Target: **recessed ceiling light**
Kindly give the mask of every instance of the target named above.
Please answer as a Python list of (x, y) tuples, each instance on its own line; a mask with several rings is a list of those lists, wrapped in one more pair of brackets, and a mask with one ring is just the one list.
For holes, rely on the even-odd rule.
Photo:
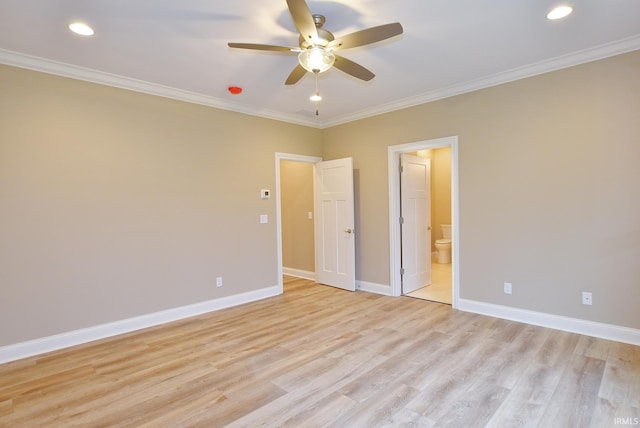
[(548, 13), (546, 17), (550, 20), (555, 20), (563, 18), (567, 16), (573, 12), (573, 8), (571, 6), (563, 5), (555, 8)]
[(80, 22), (74, 22), (69, 25), (69, 29), (75, 33), (81, 35), (86, 36), (90, 36), (94, 34), (94, 30), (92, 28), (85, 24)]

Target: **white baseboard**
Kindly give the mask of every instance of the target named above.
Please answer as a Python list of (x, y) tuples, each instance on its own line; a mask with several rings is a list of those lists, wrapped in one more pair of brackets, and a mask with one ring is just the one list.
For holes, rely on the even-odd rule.
[(387, 285), (380, 284), (363, 281), (356, 280), (356, 288), (357, 290), (369, 292), (389, 296), (391, 296), (391, 286)]
[(100, 325), (28, 341), (6, 346), (0, 348), (0, 364), (73, 346), (126, 333), (194, 316), (227, 308), (278, 295), (281, 289), (277, 286), (267, 288), (198, 303)]
[[(227, 308), (278, 295), (281, 291), (277, 285), (267, 288), (231, 296), (198, 303), (78, 330), (6, 346), (0, 348), (0, 364), (126, 333), (194, 316)], [(565, 331), (636, 345), (640, 345), (640, 329), (630, 328), (532, 311), (459, 298), (459, 310)], [(390, 286), (363, 281), (356, 281), (356, 289), (391, 296)]]
[(296, 277), (310, 280), (315, 281), (315, 272), (307, 271), (293, 268), (283, 267), (282, 270), (283, 274)]
[(504, 306), (464, 299), (459, 299), (459, 303), (457, 309), (461, 310), (534, 325), (601, 338), (636, 345), (640, 345), (640, 330), (632, 328), (561, 316)]
[[(358, 290), (380, 294), (388, 296), (391, 296), (391, 291), (390, 286), (386, 285), (356, 280), (356, 289)], [(315, 272), (306, 271), (292, 268), (282, 267), (283, 274), (310, 280), (315, 281)]]

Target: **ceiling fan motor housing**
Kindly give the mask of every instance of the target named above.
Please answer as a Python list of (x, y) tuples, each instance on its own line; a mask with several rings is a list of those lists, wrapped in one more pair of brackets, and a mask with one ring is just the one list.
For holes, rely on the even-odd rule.
[(330, 42), (334, 40), (335, 38), (332, 33), (326, 30), (320, 28), (316, 31), (318, 32), (318, 37), (315, 43), (311, 40), (307, 40), (301, 36), (300, 36), (299, 40), (299, 44), (301, 48), (305, 49), (314, 46), (323, 46), (323, 47), (327, 46)]

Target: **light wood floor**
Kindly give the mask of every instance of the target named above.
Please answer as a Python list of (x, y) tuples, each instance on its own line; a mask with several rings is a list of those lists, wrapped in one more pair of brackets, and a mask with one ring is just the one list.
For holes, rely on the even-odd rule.
[(0, 427), (326, 427), (612, 427), (623, 418), (640, 418), (640, 347), (456, 311), (445, 305), (405, 297), (393, 298), (361, 292), (352, 293), (287, 277), (284, 295), (114, 338), (0, 366)]

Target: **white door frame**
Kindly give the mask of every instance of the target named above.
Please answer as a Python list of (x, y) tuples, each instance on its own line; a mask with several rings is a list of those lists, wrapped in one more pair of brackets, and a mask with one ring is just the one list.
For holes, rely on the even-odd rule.
[(389, 203), (390, 259), (390, 287), (392, 296), (400, 296), (402, 292), (400, 271), (401, 265), (401, 239), (399, 219), (400, 215), (400, 180), (398, 168), (401, 153), (412, 152), (428, 149), (447, 147), (451, 148), (452, 236), (452, 307), (457, 308), (459, 304), (459, 247), (459, 199), (458, 176), (458, 136), (447, 137), (397, 145), (388, 147)]
[(275, 152), (275, 154), (276, 196), (276, 219), (277, 241), (277, 266), (279, 295), (284, 292), (282, 263), (283, 259), (282, 252), (282, 231), (281, 208), (281, 194), (280, 171), (280, 160), (310, 163), (313, 164), (322, 161), (322, 157)]

